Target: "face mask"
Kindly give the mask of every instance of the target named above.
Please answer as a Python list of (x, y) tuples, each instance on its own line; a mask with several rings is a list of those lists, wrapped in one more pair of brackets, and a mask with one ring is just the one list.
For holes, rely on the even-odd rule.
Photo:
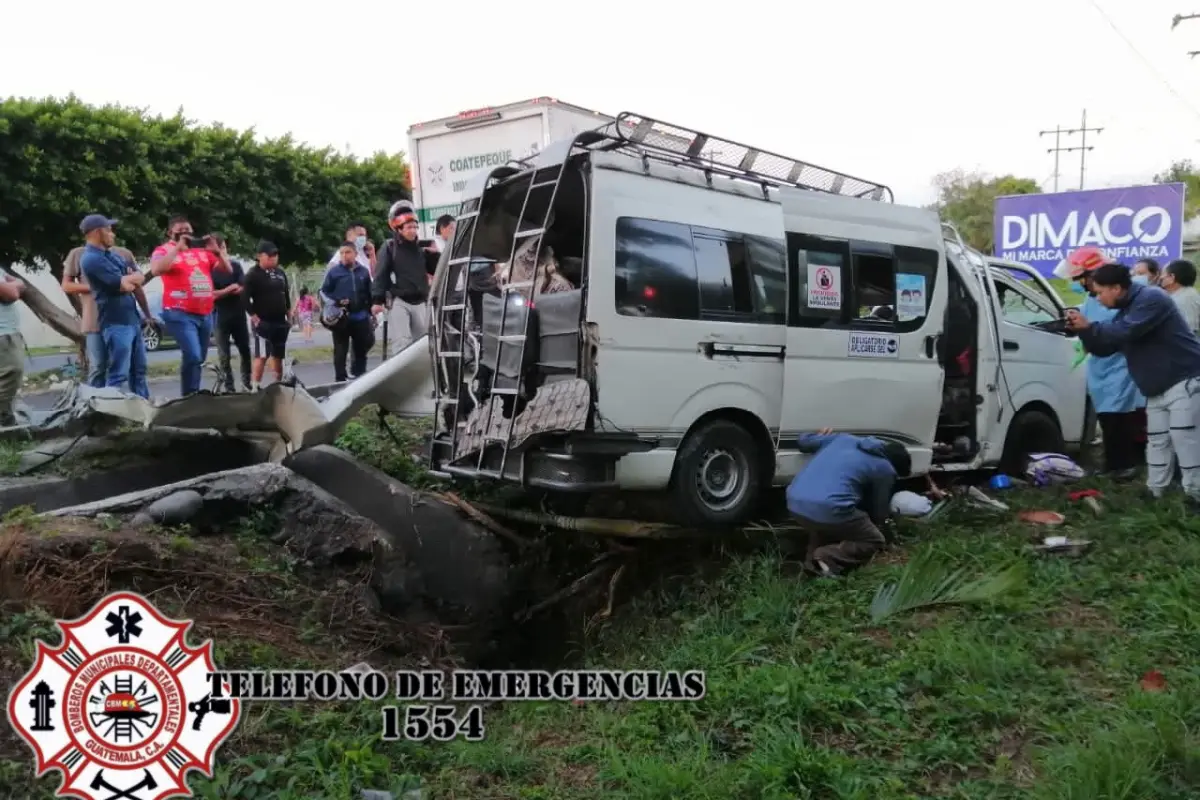
[(359, 251), (363, 250), (367, 241), (367, 237), (364, 235), (360, 235), (355, 238), (355, 245)]
[(1082, 294), (1086, 292), (1083, 283), (1079, 281), (1072, 281), (1070, 285), (1072, 290), (1076, 293)]
[(1132, 282), (1142, 285), (1149, 285), (1149, 281), (1148, 276), (1144, 275), (1135, 275), (1131, 277)]

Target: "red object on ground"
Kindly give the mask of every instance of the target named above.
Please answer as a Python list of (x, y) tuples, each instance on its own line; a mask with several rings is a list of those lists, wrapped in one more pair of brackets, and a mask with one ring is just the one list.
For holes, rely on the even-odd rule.
[(1165, 678), (1161, 672), (1157, 670), (1148, 670), (1142, 677), (1140, 681), (1141, 688), (1145, 691), (1150, 692), (1160, 692), (1165, 691), (1167, 687)]
[(1069, 499), (1073, 502), (1077, 502), (1086, 498), (1092, 497), (1093, 498), (1103, 497), (1103, 494), (1099, 490), (1091, 489), (1081, 490), (1069, 493)]
[(1045, 510), (1027, 510), (1019, 513), (1018, 518), (1022, 521), (1034, 524), (1053, 526), (1061, 525), (1066, 521), (1063, 515), (1056, 512)]

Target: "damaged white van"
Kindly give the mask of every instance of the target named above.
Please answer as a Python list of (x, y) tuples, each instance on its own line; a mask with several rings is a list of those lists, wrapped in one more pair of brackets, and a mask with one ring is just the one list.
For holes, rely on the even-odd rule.
[(627, 112), (611, 125), (550, 146), (533, 159), (479, 175), (460, 211), (455, 240), (434, 277), (430, 342), (438, 423), (431, 450), (432, 470), (446, 476), (500, 479), (563, 492), (670, 489), (674, 508), (693, 525), (727, 526), (748, 518), (766, 487), (786, 485), (804, 463), (795, 436), (825, 427), (899, 441), (910, 449), (915, 471), (976, 469), (1035, 450), (1060, 450), (1090, 437), (1083, 370), (1073, 370), (1074, 344), (1063, 332), (1064, 307), (1047, 281), (1022, 266), (988, 259), (968, 249), (930, 211), (895, 205), (888, 187)]

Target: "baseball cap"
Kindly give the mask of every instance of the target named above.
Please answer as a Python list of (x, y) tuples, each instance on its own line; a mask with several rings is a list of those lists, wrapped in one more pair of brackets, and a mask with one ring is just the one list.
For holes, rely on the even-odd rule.
[(84, 217), (80, 224), (80, 230), (85, 235), (99, 229), (111, 227), (117, 224), (117, 220), (108, 218), (100, 214), (91, 214)]
[(1081, 247), (1068, 254), (1053, 271), (1053, 275), (1061, 279), (1076, 280), (1080, 278), (1085, 274), (1105, 264), (1108, 260), (1100, 249), (1095, 247)]
[(277, 255), (279, 251), (275, 244), (265, 240), (261, 240), (257, 246), (256, 253), (268, 255)]

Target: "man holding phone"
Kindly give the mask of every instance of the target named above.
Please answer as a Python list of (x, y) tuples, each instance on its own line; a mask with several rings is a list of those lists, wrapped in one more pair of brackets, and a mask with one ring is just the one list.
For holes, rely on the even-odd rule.
[(175, 216), (168, 223), (168, 241), (153, 251), (150, 268), (152, 273), (163, 280), (163, 321), (181, 349), (181, 397), (200, 391), (203, 364), (206, 359), (211, 336), (215, 293), (212, 274), (214, 268), (230, 274), (232, 270), (224, 243), (216, 237), (196, 235), (189, 220), (183, 216)]

